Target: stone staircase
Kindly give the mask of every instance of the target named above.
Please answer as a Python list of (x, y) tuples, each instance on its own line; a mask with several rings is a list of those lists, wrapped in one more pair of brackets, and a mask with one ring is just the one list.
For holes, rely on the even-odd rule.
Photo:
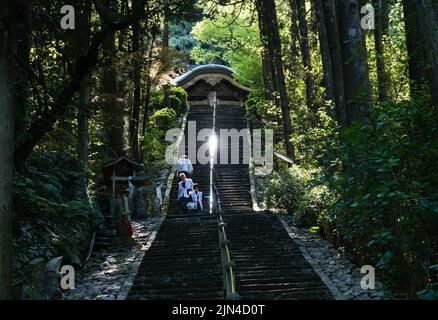
[[(236, 290), (242, 299), (332, 299), (330, 292), (302, 255), (298, 247), (289, 237), (286, 231), (276, 217), (270, 214), (253, 212), (248, 169), (248, 164), (215, 164), (214, 179), (220, 193), (232, 259), (235, 263)], [(177, 178), (174, 179), (167, 216), (155, 240), (143, 259), (127, 299), (224, 299), (221, 262), (216, 217), (208, 213), (209, 179), (209, 165), (194, 164), (193, 181), (199, 183), (204, 194), (204, 209), (207, 214), (199, 215), (181, 214), (176, 200)], [(222, 129), (241, 129), (246, 128), (245, 112), (243, 108), (232, 106), (218, 106), (216, 120), (217, 133)], [(208, 106), (191, 107), (188, 120), (197, 120), (197, 131), (212, 127), (212, 108)], [(242, 158), (243, 149), (240, 143), (239, 153)], [(199, 148), (204, 142), (198, 142)]]
[(217, 235), (216, 219), (208, 214), (201, 217), (189, 216), (173, 217), (169, 215), (163, 223), (157, 237), (141, 263), (136, 277), (128, 295), (127, 299), (223, 299), (222, 286), (222, 273)]
[[(221, 260), (216, 217), (209, 214), (182, 214), (176, 201), (177, 197), (178, 179), (175, 177), (173, 182), (167, 216), (161, 227), (157, 237), (143, 259), (127, 299), (224, 299)], [(191, 108), (187, 121), (197, 120), (197, 131), (212, 127), (212, 109), (207, 106), (196, 106)], [(193, 181), (199, 183), (204, 194), (204, 210), (208, 211), (209, 181), (209, 165), (194, 164)], [(199, 142), (198, 147), (205, 142)], [(187, 129), (185, 133), (187, 142)]]
[[(276, 217), (268, 213), (253, 213), (248, 169), (248, 165), (238, 164), (221, 164), (216, 167), (216, 182), (219, 188), (224, 210), (224, 220), (227, 225), (227, 235), (230, 242), (230, 249), (235, 266), (237, 291), (242, 299), (332, 299), (330, 292), (302, 255), (298, 247), (289, 237), (286, 231)], [(243, 108), (238, 108), (231, 106), (220, 106), (217, 110), (216, 122), (217, 128), (235, 128), (239, 130), (247, 127)], [(243, 144), (240, 143), (239, 148), (240, 158), (243, 158)], [(231, 145), (229, 149), (237, 147)], [(229, 155), (231, 150), (227, 150)]]

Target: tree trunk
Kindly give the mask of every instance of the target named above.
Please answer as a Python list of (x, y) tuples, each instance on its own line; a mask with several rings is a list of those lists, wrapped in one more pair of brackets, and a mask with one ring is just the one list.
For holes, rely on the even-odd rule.
[[(152, 82), (150, 78), (149, 77), (146, 81), (145, 93), (144, 100), (143, 119), (142, 134), (143, 138), (146, 132), (147, 126), (147, 125), (149, 121), (149, 112), (150, 106), (151, 94)], [(141, 154), (141, 158), (143, 158), (143, 154)]]
[(298, 11), (297, 4), (296, 0), (289, 0), (290, 7), (291, 11), (290, 25), (291, 41), (290, 54), (291, 52), (291, 68), (296, 70), (297, 66), (299, 62), (300, 52), (300, 32), (298, 24), (299, 19), (298, 15)]
[(376, 64), (378, 80), (378, 84), (379, 102), (385, 102), (389, 100), (388, 92), (388, 88), (389, 76), (385, 66), (384, 51), (384, 43), (389, 32), (389, 13), (388, 0), (373, 0), (373, 5), (375, 9), (375, 23), (374, 36), (375, 44)]
[(263, 51), (262, 56), (263, 77), (264, 87), (264, 94), (265, 100), (270, 101), (274, 101), (274, 86), (272, 80), (272, 70), (271, 72), (272, 67), (270, 57), (268, 53)]
[[(426, 46), (425, 51), (425, 55), (428, 68), (427, 73), (432, 100), (433, 105), (436, 111), (438, 111), (438, 21), (434, 13), (434, 9), (432, 4), (432, 0), (421, 0), (416, 2), (418, 6), (419, 14), (418, 22), (420, 26), (420, 34), (424, 36), (424, 41)], [(438, 119), (438, 112), (437, 113), (437, 121)]]
[[(89, 83), (90, 77), (86, 76), (82, 82), (79, 92), (78, 117), (77, 115), (78, 129), (78, 158), (83, 167), (84, 171), (88, 164), (88, 112), (89, 114), (88, 107), (90, 99), (90, 92)], [(86, 181), (85, 186), (86, 188)]]
[[(83, 77), (80, 85), (77, 118), (78, 131), (77, 142), (77, 147), (78, 159), (82, 167), (83, 175), (82, 191), (84, 196), (86, 195), (87, 185), (88, 185), (87, 180), (86, 169), (88, 165), (88, 144), (89, 140), (88, 133), (88, 120), (90, 96), (90, 89), (89, 84), (91, 76), (88, 74)], [(79, 37), (76, 41), (75, 46), (81, 49), (79, 53), (80, 58), (84, 58), (87, 54), (90, 37), (90, 31), (91, 9), (92, 5), (90, 0), (84, 0), (81, 8), (80, 25), (80, 29), (78, 33)]]
[(290, 112), (289, 98), (287, 94), (282, 60), (281, 47), (281, 43), (276, 12), (275, 0), (257, 0), (256, 3), (260, 10), (264, 10), (263, 18), (265, 19), (268, 35), (267, 40), (269, 47), (269, 51), (274, 63), (273, 73), (274, 85), (276, 82), (280, 98), (280, 102), (282, 114), (283, 130), (285, 146), (287, 155), (294, 161), (295, 159), (295, 155), (294, 146), (291, 141), (292, 135), (292, 126)]
[[(117, 74), (114, 65), (112, 64), (105, 67), (103, 74), (101, 91), (105, 101), (105, 125), (107, 137), (107, 145), (109, 149), (113, 151), (113, 156), (119, 156), (124, 153), (123, 132), (124, 123), (123, 118), (123, 104), (122, 99), (117, 96)], [(108, 36), (103, 45), (103, 52), (105, 57), (114, 57), (115, 53), (115, 39), (113, 34)]]
[[(152, 32), (150, 43), (148, 54), (148, 58), (146, 64), (146, 87), (144, 101), (143, 119), (142, 136), (144, 137), (146, 132), (147, 126), (149, 119), (149, 113), (151, 94), (152, 80), (150, 76), (151, 67), (152, 65), (153, 51), (156, 39), (157, 34), (153, 33)], [(142, 158), (143, 156), (143, 150), (141, 156)]]
[(314, 99), (314, 80), (311, 59), (309, 42), (308, 31), (308, 24), (306, 18), (306, 6), (304, 0), (290, 0), (292, 1), (296, 1), (296, 6), (298, 10), (298, 16), (300, 36), (300, 47), (302, 60), (305, 70), (306, 96), (307, 101), (307, 105), (309, 109), (314, 111), (315, 104)]
[(275, 77), (274, 66), (273, 60), (270, 53), (268, 41), (267, 22), (264, 17), (264, 13), (261, 7), (257, 5), (258, 20), (261, 44), (263, 49), (262, 54), (263, 79), (264, 81), (264, 96), (267, 101), (273, 101), (277, 109), (276, 114), (277, 127), (276, 134), (282, 137), (283, 133), (283, 126), (281, 118), (277, 110), (282, 108), (281, 107), (278, 97), (278, 82)]
[(415, 6), (417, 4), (410, 0), (403, 0), (404, 18), (407, 49), (408, 53), (409, 69), (411, 96), (417, 96), (426, 86), (426, 70), (423, 46), (424, 45), (420, 39), (419, 29), (418, 27)]
[(433, 105), (438, 119), (438, 23), (435, 17), (434, 7), (431, 0), (420, 0), (416, 1), (410, 0), (403, 1), (405, 15), (406, 33), (409, 58), (410, 77), (412, 81), (412, 91), (414, 96), (423, 90), (426, 84), (425, 81), (426, 79), (430, 90)]
[(13, 262), (12, 229), (13, 215), (12, 211), (13, 187), (12, 181), (13, 173), (14, 137), (15, 126), (14, 75), (14, 58), (16, 13), (14, 1), (10, 0), (1, 0), (0, 5), (1, 9), (0, 14), (0, 124), (0, 144), (1, 148), (0, 157), (0, 299), (12, 299), (12, 278)]
[(437, 21), (438, 19), (438, 2), (437, 0), (433, 0), (432, 3), (434, 11), (434, 14), (436, 18)]
[[(164, 8), (163, 23), (162, 45), (164, 50), (166, 51), (166, 56), (163, 58), (168, 59), (168, 53), (167, 51), (169, 47), (169, 1), (165, 0)], [(163, 87), (163, 91), (164, 97), (163, 102), (165, 107), (171, 107), (170, 92), (170, 87), (167, 83)]]
[(66, 75), (67, 81), (55, 98), (50, 104), (50, 106), (41, 106), (41, 111), (29, 125), (24, 135), (24, 138), (17, 141), (14, 156), (14, 165), (17, 170), (22, 169), (25, 161), (30, 154), (37, 143), (51, 130), (58, 119), (62, 117), (66, 108), (71, 102), (73, 98), (80, 88), (81, 81), (97, 64), (102, 44), (112, 35), (114, 41), (114, 32), (127, 28), (137, 21), (146, 17), (145, 6), (146, 0), (140, 0), (139, 8), (131, 12), (131, 16), (123, 17), (118, 21), (102, 27), (93, 33), (92, 39), (86, 57), (80, 58), (75, 62), (75, 68), (70, 74)]
[(26, 129), (26, 119), (28, 95), (28, 74), (26, 70), (29, 66), (30, 48), (29, 36), (31, 31), (31, 20), (33, 8), (33, 0), (25, 0), (23, 1), (19, 1), (16, 8), (17, 12), (16, 35), (15, 33), (16, 43), (16, 57), (15, 66), (16, 70), (15, 83), (15, 103), (16, 107), (15, 136), (17, 139), (21, 133)]
[(272, 60), (270, 56), (268, 47), (266, 41), (267, 34), (266, 33), (266, 26), (262, 17), (263, 13), (259, 10), (257, 10), (258, 14), (258, 22), (260, 35), (260, 39), (262, 47), (262, 64), (263, 72), (264, 94), (265, 100), (270, 101), (274, 101), (274, 87), (272, 77)]
[(140, 159), (139, 150), (138, 137), (139, 133), (138, 128), (139, 128), (141, 100), (141, 64), (140, 60), (142, 56), (140, 50), (140, 23), (134, 23), (132, 30), (132, 49), (135, 56), (134, 61), (133, 80), (134, 84), (133, 99), (133, 104), (130, 122), (130, 143), (132, 155), (134, 159), (138, 161)]
[[(151, 96), (151, 90), (153, 83), (150, 73), (151, 73), (151, 70), (153, 59), (154, 48), (157, 37), (159, 34), (155, 25), (153, 25), (148, 29), (152, 30), (148, 38), (149, 44), (148, 54), (146, 63), (145, 67), (146, 71), (146, 83), (145, 87), (143, 112), (142, 123), (142, 136), (144, 139), (146, 132), (149, 121), (150, 104)], [(145, 154), (143, 147), (145, 145), (141, 143), (140, 147), (141, 151), (140, 152), (140, 160), (143, 161)]]
[(310, 0), (310, 10), (306, 13), (311, 16), (309, 16), (308, 21), (309, 26), (308, 28), (310, 37), (309, 38), (309, 44), (310, 48), (313, 48), (318, 46), (318, 39), (310, 35), (317, 35), (318, 31), (318, 25), (316, 16), (315, 11), (312, 5), (312, 0)]
[(341, 51), (341, 44), (339, 35), (338, 24), (337, 11), (335, 3), (335, 0), (328, 0), (322, 1), (324, 8), (324, 10), (330, 55), (333, 74), (333, 86), (335, 98), (336, 114), (338, 124), (344, 126), (347, 124), (347, 118), (346, 103), (344, 81), (342, 56)]
[(312, 4), (315, 12), (320, 46), (320, 54), (321, 56), (324, 74), (324, 83), (326, 100), (330, 102), (330, 106), (328, 112), (331, 117), (336, 120), (335, 97), (332, 66), (330, 55), (329, 41), (326, 26), (326, 21), (323, 4), (321, 0), (312, 0)]
[(372, 107), (371, 95), (369, 77), (367, 59), (367, 53), (363, 30), (361, 26), (360, 8), (358, 0), (338, 0), (340, 17), (339, 26), (342, 52), (344, 84), (347, 109), (347, 122), (348, 124), (365, 119), (368, 115)]

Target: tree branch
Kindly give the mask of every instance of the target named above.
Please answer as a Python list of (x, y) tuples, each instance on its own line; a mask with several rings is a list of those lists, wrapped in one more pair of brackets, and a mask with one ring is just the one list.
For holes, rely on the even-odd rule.
[(22, 169), (25, 161), (30, 154), (37, 143), (52, 129), (55, 124), (61, 117), (65, 109), (71, 102), (75, 94), (79, 91), (81, 82), (86, 75), (90, 73), (97, 63), (100, 48), (104, 41), (110, 34), (128, 27), (134, 23), (148, 17), (145, 8), (146, 0), (139, 0), (137, 6), (132, 10), (132, 14), (124, 18), (117, 22), (113, 22), (108, 19), (100, 9), (95, 0), (93, 0), (97, 11), (105, 22), (101, 29), (93, 34), (91, 38), (91, 42), (86, 55), (76, 57), (75, 68), (71, 76), (65, 76), (70, 79), (56, 97), (50, 108), (44, 108), (40, 116), (30, 124), (29, 128), (24, 135), (21, 143), (16, 147), (14, 155), (14, 163), (17, 170)]

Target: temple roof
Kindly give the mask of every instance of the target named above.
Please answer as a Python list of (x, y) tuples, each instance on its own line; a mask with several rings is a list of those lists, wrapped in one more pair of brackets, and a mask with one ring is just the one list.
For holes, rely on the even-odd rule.
[(121, 155), (121, 156), (102, 165), (103, 168), (110, 167), (112, 167), (119, 163), (124, 162), (125, 162), (129, 165), (130, 165), (134, 168), (142, 164), (138, 162), (137, 162), (132, 159), (131, 159), (125, 155)]
[(199, 80), (203, 79), (203, 80), (215, 78), (218, 80), (222, 79), (226, 80), (235, 86), (250, 93), (251, 89), (237, 82), (234, 78), (234, 70), (228, 67), (222, 65), (216, 64), (207, 64), (196, 67), (189, 71), (174, 79), (175, 84), (184, 88), (185, 89), (193, 85)]
[(197, 75), (201, 74), (214, 73), (221, 73), (232, 77), (234, 73), (234, 70), (228, 67), (222, 65), (216, 64), (205, 64), (207, 65), (202, 65), (198, 66), (174, 79), (174, 81), (177, 85), (181, 86), (186, 82), (193, 78)]

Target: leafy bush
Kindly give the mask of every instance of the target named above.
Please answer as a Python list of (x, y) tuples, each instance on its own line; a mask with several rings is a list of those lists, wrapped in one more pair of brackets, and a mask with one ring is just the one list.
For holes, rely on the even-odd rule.
[(169, 99), (170, 99), (170, 105), (166, 106), (164, 102), (164, 94), (161, 89), (161, 91), (154, 91), (152, 95), (151, 104), (154, 109), (157, 110), (165, 108), (170, 108), (174, 110), (178, 114), (182, 113), (186, 111), (188, 107), (187, 92), (182, 88), (174, 86), (175, 87), (171, 87)]
[(140, 138), (143, 145), (144, 155), (144, 160), (148, 165), (147, 169), (148, 173), (152, 173), (164, 164), (164, 158), (166, 143), (164, 139), (166, 131), (174, 126), (176, 122), (176, 111), (170, 108), (164, 108), (156, 111), (151, 117), (144, 137)]
[(157, 110), (153, 115), (151, 118), (151, 122), (156, 125), (159, 129), (164, 130), (166, 130), (170, 128), (174, 125), (176, 118), (176, 113), (173, 109), (169, 108), (162, 108), (164, 109)]
[(264, 195), (266, 203), (268, 207), (277, 209), (284, 213), (291, 214), (296, 225), (308, 227), (317, 226), (319, 222), (327, 211), (335, 201), (335, 197), (326, 186), (319, 181), (320, 172), (316, 169), (307, 169), (294, 164), (291, 168), (283, 170), (274, 174), (268, 185)]
[[(380, 277), (395, 291), (407, 297), (418, 297), (422, 299), (435, 299), (437, 295), (436, 257), (438, 253), (438, 143), (438, 130), (433, 110), (425, 101), (415, 100), (376, 106), (367, 122), (354, 124), (344, 129), (335, 127), (329, 119), (318, 129), (309, 129), (309, 136), (295, 141), (303, 154), (301, 165), (275, 173), (265, 193), (266, 204), (291, 214), (296, 224), (308, 226), (318, 224), (333, 241), (355, 257), (357, 263), (374, 265), (381, 270)], [(305, 169), (306, 166), (319, 166), (319, 170)]]
[(187, 110), (188, 106), (188, 95), (187, 93), (183, 88), (175, 86), (171, 88), (171, 95), (170, 97), (172, 105), (173, 106), (171, 106), (174, 110), (175, 108), (172, 101), (175, 101), (175, 103), (178, 103), (178, 109), (175, 110), (179, 112), (184, 112)]
[(157, 110), (163, 108), (163, 94), (162, 89), (156, 88), (158, 87), (153, 87), (151, 90), (151, 98), (150, 103), (153, 110)]
[(263, 107), (268, 103), (264, 98), (264, 94), (263, 90), (255, 90), (251, 92), (250, 92), (246, 101), (246, 113), (248, 117), (260, 117), (266, 113)]
[[(333, 132), (333, 136), (328, 136), (326, 165), (327, 179), (331, 189), (340, 196), (337, 202), (328, 212), (324, 219), (333, 224), (342, 237), (347, 248), (361, 261), (375, 265), (383, 271), (392, 287), (410, 297), (415, 297), (417, 291), (424, 286), (432, 275), (426, 266), (431, 264), (431, 257), (437, 254), (438, 226), (438, 145), (436, 122), (431, 108), (424, 101), (406, 101), (398, 104), (390, 103), (376, 107), (368, 123), (358, 123), (343, 131)], [(343, 142), (337, 144), (332, 143), (338, 139)]]
[(150, 126), (146, 131), (145, 135), (142, 140), (143, 140), (144, 158), (145, 163), (149, 163), (147, 167), (148, 172), (152, 172), (156, 169), (155, 167), (162, 165), (164, 162), (163, 157), (165, 150), (165, 146), (163, 136), (163, 130), (162, 130), (155, 126)]
[(284, 213), (295, 215), (305, 191), (306, 186), (309, 182), (310, 178), (310, 173), (295, 165), (288, 169), (274, 173), (273, 177), (270, 181), (265, 191), (265, 201), (268, 208), (274, 208), (279, 210)]
[(273, 101), (266, 100), (264, 96), (264, 90), (259, 89), (251, 92), (248, 96), (246, 103), (246, 113), (247, 117), (253, 121), (256, 119), (263, 120), (265, 126), (269, 122), (277, 124), (277, 114), (278, 110)]
[(298, 203), (298, 206), (294, 216), (296, 223), (307, 227), (316, 226), (321, 226), (325, 231), (326, 227), (324, 224), (324, 218), (327, 212), (331, 207), (335, 203), (336, 199), (335, 195), (329, 190), (327, 186), (322, 184), (318, 184), (314, 185), (315, 181), (310, 185), (308, 185)]
[[(429, 267), (429, 268), (434, 275), (435, 282), (429, 284), (422, 290), (417, 293), (417, 297), (420, 299), (425, 300), (438, 300), (438, 264), (435, 264)], [(435, 259), (435, 262), (438, 262), (438, 259)]]
[[(43, 255), (47, 259), (61, 255), (67, 258), (74, 256), (84, 257), (89, 240), (96, 227), (96, 222), (99, 212), (91, 205), (89, 200), (83, 192), (81, 183), (83, 175), (79, 170), (77, 159), (68, 157), (64, 154), (50, 153), (33, 154), (26, 163), (23, 172), (14, 174), (14, 245), (16, 249), (17, 256), (29, 258), (29, 260)], [(20, 258), (14, 265), (14, 271), (21, 275), (24, 259)], [(22, 227), (28, 226), (32, 232), (30, 236), (23, 236)], [(38, 251), (31, 251), (31, 247), (38, 248)]]
[[(299, 151), (297, 158), (298, 161), (307, 165), (320, 166), (322, 162), (327, 146), (321, 141), (326, 141), (327, 137), (333, 134), (336, 129), (336, 123), (326, 112), (327, 106), (322, 106), (316, 116), (310, 116), (308, 110), (298, 110), (300, 114), (294, 116), (294, 121), (298, 121), (303, 122), (307, 121), (309, 125), (305, 125), (296, 130), (293, 135), (293, 140), (294, 144)], [(333, 142), (338, 141), (333, 138)]]
[(176, 112), (179, 113), (181, 109), (182, 103), (180, 99), (175, 95), (170, 95), (169, 97), (170, 101), (170, 106), (168, 106)]

